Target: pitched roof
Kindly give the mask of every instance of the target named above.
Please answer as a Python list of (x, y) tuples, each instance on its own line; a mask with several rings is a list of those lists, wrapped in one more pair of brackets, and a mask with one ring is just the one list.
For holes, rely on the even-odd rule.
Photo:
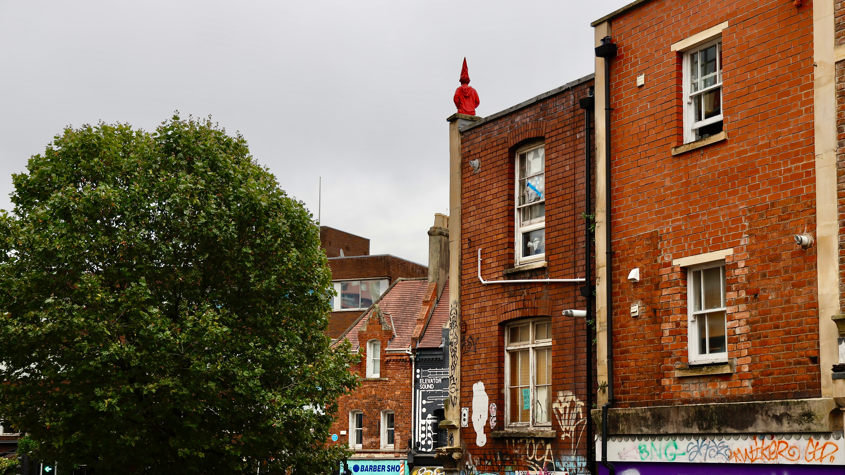
[[(428, 284), (427, 277), (418, 279), (397, 279), (393, 285), (381, 296), (377, 303), (384, 316), (389, 318), (394, 332), (394, 337), (385, 350), (403, 350), (409, 347), (417, 316), (422, 306)], [(357, 351), (359, 347), (358, 336), (358, 331), (374, 310), (371, 306), (358, 320), (339, 340), (344, 339), (350, 341), (353, 351)]]
[(442, 344), (442, 330), (449, 317), (449, 282), (447, 281), (443, 288), (439, 302), (435, 307), (430, 320), (426, 327), (423, 335), (417, 347), (420, 348), (439, 348)]

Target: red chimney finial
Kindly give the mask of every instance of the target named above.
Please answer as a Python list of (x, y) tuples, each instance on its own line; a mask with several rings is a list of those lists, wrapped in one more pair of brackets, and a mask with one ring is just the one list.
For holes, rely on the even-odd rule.
[(454, 97), (454, 102), (458, 110), (458, 114), (475, 115), (475, 109), (480, 103), (478, 95), (475, 89), (468, 85), (470, 81), (466, 59), (464, 58), (460, 79), (461, 86), (457, 88)]

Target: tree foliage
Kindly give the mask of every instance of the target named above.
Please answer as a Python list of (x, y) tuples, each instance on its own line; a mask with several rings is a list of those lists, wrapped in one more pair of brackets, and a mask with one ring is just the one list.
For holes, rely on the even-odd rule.
[(320, 473), (332, 471), (343, 451), (325, 445), (338, 398), (357, 384), (348, 370), (349, 352), (331, 350), (324, 332), (330, 310), (331, 277), (324, 252), (319, 249), (319, 232), (302, 203), (286, 196), (271, 173), (254, 163), (242, 136), (231, 137), (209, 121), (179, 119), (178, 114), (150, 133), (122, 124), (67, 128), (39, 155), (31, 157), (25, 173), (14, 175), (13, 214), (0, 213), (0, 377), (0, 412), (34, 442), (34, 457), (67, 466), (85, 464), (101, 473), (254, 473), (259, 465), (278, 473)]

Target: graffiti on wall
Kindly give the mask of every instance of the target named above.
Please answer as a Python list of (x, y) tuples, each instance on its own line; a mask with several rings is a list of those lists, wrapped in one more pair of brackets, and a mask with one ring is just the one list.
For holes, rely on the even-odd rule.
[(462, 353), (466, 354), (477, 353), (477, 348), (478, 339), (472, 335), (465, 335), (462, 339), (461, 345)]
[[(706, 437), (689, 440), (680, 440), (673, 438), (661, 438), (654, 440), (608, 440), (608, 451), (612, 461), (703, 463), (752, 463), (775, 464), (782, 463), (812, 465), (845, 465), (845, 439), (820, 439), (809, 437), (805, 439), (800, 435), (780, 437), (721, 438)], [(600, 448), (600, 440), (596, 446)]]
[[(579, 455), (577, 451), (586, 427), (585, 404), (570, 391), (558, 391), (553, 406), (555, 421), (559, 426), (561, 437), (560, 443), (553, 443), (550, 439), (516, 438), (505, 439), (503, 448), (498, 447), (493, 451), (483, 455), (468, 453), (465, 460), (463, 473), (480, 475), (489, 474), (563, 474), (574, 475), (587, 472), (588, 464), (585, 455)], [(494, 425), (495, 404), (490, 404), (489, 413), (491, 429)]]
[(488, 396), (485, 390), (484, 383), (479, 381), (473, 384), (472, 415), (472, 421), (473, 427), (477, 435), (476, 440), (476, 444), (480, 447), (486, 446), (487, 438), (484, 429), (488, 419), (488, 405), (489, 401)]
[(411, 475), (444, 475), (445, 473), (442, 467), (415, 467), (411, 473)]
[(439, 420), (435, 412), (444, 408), (444, 402), (448, 397), (448, 370), (444, 368), (422, 369), (416, 368), (416, 382), (415, 386), (417, 403), (415, 408), (416, 428), (416, 441), (419, 445), (417, 450), (430, 453), (434, 451), (439, 429)]
[(584, 415), (584, 403), (580, 400), (569, 390), (557, 391), (557, 395), (553, 403), (553, 411), (560, 428), (562, 441), (569, 441), (570, 448), (575, 448), (580, 445), (581, 437), (586, 427), (587, 420)]
[(497, 414), (497, 407), (495, 403), (491, 403), (489, 407), (490, 422), (490, 426), (491, 430), (495, 428), (497, 420), (496, 418)]
[(460, 344), (459, 319), (458, 301), (452, 303), (450, 310), (449, 323), (449, 399), (452, 407), (457, 407), (459, 402), (458, 380), (459, 376), (458, 372)]

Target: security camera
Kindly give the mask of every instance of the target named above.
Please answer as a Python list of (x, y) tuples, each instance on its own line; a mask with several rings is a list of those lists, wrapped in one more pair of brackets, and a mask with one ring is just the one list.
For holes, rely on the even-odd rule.
[(809, 234), (806, 233), (802, 234), (794, 235), (793, 237), (797, 245), (805, 249), (809, 248), (813, 245), (814, 241), (813, 237)]

